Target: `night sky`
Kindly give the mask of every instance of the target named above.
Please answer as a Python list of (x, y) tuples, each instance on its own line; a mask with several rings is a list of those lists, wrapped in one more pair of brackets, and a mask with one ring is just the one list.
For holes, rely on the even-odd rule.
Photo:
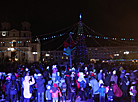
[(106, 36), (115, 37), (137, 38), (138, 38), (138, 1), (136, 0), (1, 0), (0, 5), (0, 22), (9, 21), (7, 22), (11, 23), (12, 28), (19, 30), (21, 29), (21, 22), (26, 21), (30, 22), (31, 24), (31, 28), (32, 34), (33, 36), (38, 35), (44, 34), (56, 31), (69, 26), (79, 21), (79, 15), (81, 12), (82, 16), (82, 21), (88, 26), (98, 32)]

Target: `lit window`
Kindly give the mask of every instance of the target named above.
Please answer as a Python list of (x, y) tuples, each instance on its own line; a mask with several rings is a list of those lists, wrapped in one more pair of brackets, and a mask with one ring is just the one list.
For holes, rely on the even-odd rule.
[(46, 54), (45, 56), (50, 56), (50, 54)]
[(37, 54), (37, 52), (33, 52), (32, 54)]
[(65, 58), (68, 59), (68, 57)]
[(119, 54), (114, 54), (114, 56), (119, 56)]
[(22, 41), (19, 42), (22, 43)]
[(63, 59), (64, 59), (63, 55), (62, 58)]

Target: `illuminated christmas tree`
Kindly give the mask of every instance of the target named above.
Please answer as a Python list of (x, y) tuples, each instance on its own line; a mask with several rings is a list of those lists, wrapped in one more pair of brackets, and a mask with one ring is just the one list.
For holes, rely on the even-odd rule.
[(83, 30), (83, 24), (81, 20), (82, 16), (80, 14), (80, 21), (78, 23), (78, 29), (76, 42), (76, 46), (74, 54), (74, 61), (77, 62), (87, 62), (88, 60), (87, 50), (86, 47), (85, 36)]

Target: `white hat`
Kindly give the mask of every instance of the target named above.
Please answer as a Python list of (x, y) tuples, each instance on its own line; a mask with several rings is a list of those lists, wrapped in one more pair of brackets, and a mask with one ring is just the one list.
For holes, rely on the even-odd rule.
[(73, 66), (72, 70), (74, 71), (75, 69)]
[(116, 74), (116, 70), (115, 71), (114, 69), (113, 74)]
[(26, 67), (25, 71), (29, 71), (28, 67), (27, 69)]
[(133, 71), (134, 73), (138, 71), (136, 70)]
[(53, 70), (53, 68), (57, 68), (57, 65), (53, 65), (52, 68)]
[(86, 66), (84, 70), (87, 70), (88, 68)]
[(129, 75), (129, 73), (124, 74), (127, 75)]
[(40, 73), (36, 76), (41, 76), (43, 74)]
[(7, 76), (12, 76), (12, 73), (8, 73)]
[(136, 84), (136, 82), (132, 82), (131, 84)]
[(83, 76), (84, 75), (83, 72), (79, 72), (79, 76)]

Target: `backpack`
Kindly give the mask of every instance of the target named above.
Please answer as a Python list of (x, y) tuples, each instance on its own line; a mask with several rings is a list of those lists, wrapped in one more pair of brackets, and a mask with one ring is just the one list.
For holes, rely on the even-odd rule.
[(17, 91), (17, 83), (15, 82), (14, 84), (13, 81), (10, 87), (10, 91)]

